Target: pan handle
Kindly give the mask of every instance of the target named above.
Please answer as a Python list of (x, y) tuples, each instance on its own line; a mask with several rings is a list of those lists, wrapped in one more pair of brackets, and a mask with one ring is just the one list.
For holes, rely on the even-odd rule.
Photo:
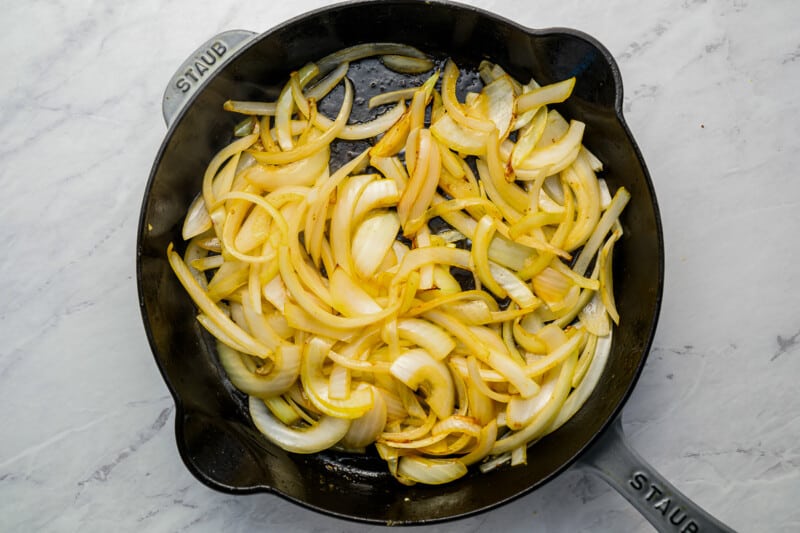
[(254, 39), (257, 33), (245, 30), (230, 30), (221, 33), (209, 39), (190, 55), (180, 66), (170, 80), (163, 97), (162, 110), (167, 127), (170, 126), (179, 113), (206, 80), (210, 78), (212, 74), (233, 57), (234, 53)]
[(678, 490), (644, 460), (629, 444), (623, 432), (619, 416), (604, 434), (581, 458), (580, 462), (583, 466), (596, 473), (630, 502), (658, 531), (664, 533), (735, 532), (699, 507)]

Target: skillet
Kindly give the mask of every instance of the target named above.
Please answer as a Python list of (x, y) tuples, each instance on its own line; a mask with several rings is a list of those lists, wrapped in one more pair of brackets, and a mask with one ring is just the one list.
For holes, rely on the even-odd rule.
[[(177, 71), (165, 93), (163, 111), (169, 129), (152, 168), (141, 208), (137, 249), (137, 281), (144, 326), (157, 364), (176, 404), (176, 438), (180, 455), (191, 473), (209, 487), (232, 494), (270, 492), (320, 512), (356, 521), (394, 525), (423, 524), (464, 517), (493, 508), (536, 489), (578, 461), (615, 486), (659, 531), (731, 531), (682, 495), (626, 445), (618, 418), (641, 372), (654, 335), (661, 302), (664, 271), (664, 247), (656, 196), (645, 163), (622, 115), (623, 92), (620, 72), (610, 53), (592, 37), (571, 29), (532, 30), (473, 7), (436, 1), (392, 0), (338, 4), (296, 18), (260, 35), (238, 30), (221, 33), (203, 44)], [(598, 386), (582, 409), (556, 432), (530, 446), (527, 465), (497, 469), (483, 475), (477, 471), (444, 486), (403, 486), (394, 480), (377, 454), (357, 455), (329, 452), (310, 455), (290, 454), (266, 441), (250, 422), (245, 396), (231, 386), (216, 358), (213, 340), (195, 320), (196, 310), (168, 266), (165, 251), (169, 242), (180, 243), (180, 227), (211, 157), (230, 140), (232, 128), (241, 118), (221, 110), (224, 100), (275, 100), (288, 74), (304, 64), (351, 45), (379, 41), (404, 42), (439, 57), (453, 57), (468, 76), (483, 58), (492, 59), (520, 81), (534, 77), (543, 84), (577, 76), (572, 98), (556, 107), (565, 116), (587, 123), (585, 143), (605, 164), (604, 176), (612, 191), (623, 185), (632, 195), (621, 219), (625, 233), (615, 249), (614, 275), (617, 304), (622, 320), (614, 334), (609, 359)], [(349, 76), (366, 101), (373, 91), (395, 88), (400, 79), (387, 70), (351, 69)], [(354, 147), (343, 144), (333, 151), (333, 166), (341, 164)]]

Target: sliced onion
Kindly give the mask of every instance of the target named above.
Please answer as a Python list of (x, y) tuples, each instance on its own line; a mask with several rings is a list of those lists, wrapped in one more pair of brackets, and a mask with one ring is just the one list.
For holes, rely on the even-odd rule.
[[(201, 195), (193, 202), (184, 222), (184, 234), (193, 236), (183, 261), (169, 248), (169, 262), (199, 308), (198, 321), (222, 343), (220, 361), (235, 386), (249, 394), (257, 426), (281, 446), (304, 452), (332, 446), (360, 452), (372, 441), (400, 483), (436, 483), (462, 476), (467, 465), (483, 460), (482, 471), (510, 461), (512, 465), (527, 462), (527, 445), (553, 430), (580, 407), (601, 375), (600, 335), (610, 331), (609, 314), (618, 319), (612, 295), (612, 251), (622, 231), (618, 216), (630, 196), (621, 188), (612, 199), (595, 174), (603, 165), (582, 143), (584, 126), (546, 107), (569, 96), (575, 79), (540, 88), (534, 79), (524, 87), (496, 64), (481, 63), (482, 90), (469, 89), (462, 104), (455, 95), (460, 70), (452, 61), (446, 62), (440, 91), (434, 90), (440, 73), (436, 70), (421, 86), (374, 99), (371, 104), (397, 102), (368, 123), (348, 125), (355, 95), (347, 75), (350, 61), (375, 54), (400, 71), (431, 69), (433, 62), (418, 50), (388, 42), (348, 48), (292, 73), (276, 102), (227, 102), (225, 108), (251, 115), (236, 126), (234, 136), (245, 135), (216, 154), (204, 173)], [(345, 146), (331, 143), (336, 139), (369, 139), (372, 146), (331, 172), (331, 154)], [(345, 96), (334, 121), (320, 114), (316, 104), (343, 80)], [(462, 290), (463, 276), (472, 276), (476, 290)], [(573, 250), (579, 250), (574, 269), (567, 266)], [(362, 174), (370, 163), (379, 174)], [(495, 297), (512, 300), (501, 309)], [(509, 429), (498, 439), (498, 427)]]
[(577, 209), (576, 222), (569, 234), (564, 245), (567, 250), (573, 250), (584, 244), (589, 237), (600, 218), (601, 210), (601, 204), (600, 191), (597, 179), (587, 160), (579, 154), (571, 168), (565, 169), (562, 173), (563, 178), (571, 188), (576, 197)]
[(533, 418), (545, 407), (552, 397), (560, 370), (559, 368), (555, 368), (546, 373), (542, 378), (540, 391), (535, 395), (527, 399), (519, 398), (512, 398), (509, 402), (506, 409), (506, 423), (511, 430), (518, 430), (530, 423)]
[(426, 459), (421, 457), (411, 456), (401, 456), (398, 463), (397, 476), (414, 482), (423, 483), (431, 485), (438, 485), (448, 483), (457, 479), (463, 476), (467, 473), (467, 468), (462, 462), (457, 459)]
[(322, 416), (314, 427), (307, 429), (295, 429), (286, 426), (271, 413), (261, 399), (251, 396), (249, 400), (249, 410), (254, 423), (261, 433), (271, 442), (290, 452), (305, 454), (315, 453), (327, 449), (341, 440), (347, 432), (350, 426), (350, 420), (326, 416)]
[(426, 401), (432, 410), (439, 418), (446, 418), (452, 414), (454, 407), (454, 384), (446, 365), (432, 357), (427, 351), (419, 349), (405, 351), (393, 362), (390, 370), (391, 374), (411, 389), (422, 388), (425, 393)]
[(522, 160), (519, 166), (520, 169), (542, 170), (545, 176), (551, 175), (569, 166), (576, 158), (580, 150), (585, 124), (579, 121), (572, 120), (566, 134), (557, 141), (549, 146), (542, 148), (536, 148), (530, 152), (526, 158)]
[(606, 235), (618, 218), (630, 198), (630, 194), (625, 188), (620, 187), (615, 194), (609, 207), (603, 214), (592, 234), (585, 244), (574, 265), (573, 270), (580, 275), (584, 274), (590, 262), (595, 255)]
[(447, 113), (455, 122), (462, 127), (485, 133), (490, 133), (495, 127), (491, 121), (478, 119), (471, 117), (466, 114), (462, 104), (456, 99), (456, 85), (459, 75), (459, 69), (452, 60), (448, 59), (443, 73), (441, 94), (443, 103)]
[(539, 385), (527, 376), (525, 370), (520, 361), (515, 360), (507, 353), (502, 339), (492, 330), (485, 327), (473, 327), (468, 328), (484, 343), (494, 343), (494, 348), (489, 348), (489, 356), (483, 362), (499, 373), (507, 381), (516, 388), (520, 395), (524, 398), (531, 397), (539, 391)]
[(458, 301), (451, 303), (443, 304), (442, 309), (455, 318), (467, 325), (482, 325), (491, 322), (492, 318), (492, 311), (485, 301), (479, 300), (466, 300), (464, 301)]
[(289, 164), (281, 166), (259, 165), (254, 165), (245, 171), (244, 176), (248, 181), (267, 191), (272, 191), (281, 187), (292, 185), (312, 186), (328, 164), (330, 153), (328, 146), (323, 146), (316, 152)]
[(579, 385), (584, 378), (590, 366), (596, 351), (598, 337), (590, 333), (587, 336), (587, 341), (579, 357), (575, 372), (572, 381), (572, 387), (575, 388)]
[[(344, 181), (339, 189), (330, 222), (331, 247), (334, 261), (347, 273), (353, 273), (353, 260), (351, 254), (351, 239), (353, 214), (358, 200), (368, 183), (374, 180), (374, 175), (366, 175), (352, 176)], [(324, 229), (324, 217), (320, 213), (318, 221), (320, 236)]]
[(500, 139), (505, 139), (510, 132), (516, 116), (516, 101), (514, 87), (510, 77), (506, 75), (496, 79), (483, 88), (482, 93), (487, 97), (488, 105), (488, 117), (494, 124), (499, 134)]
[(583, 405), (595, 389), (604, 371), (609, 357), (611, 347), (612, 333), (605, 337), (598, 338), (595, 352), (586, 375), (578, 386), (574, 389), (565, 402), (560, 412), (550, 426), (549, 431), (555, 431), (575, 414)]
[(489, 133), (484, 131), (475, 130), (469, 129), (457, 123), (449, 114), (445, 114), (433, 123), (430, 128), (431, 133), (441, 142), (450, 149), (463, 154), (480, 156), (485, 154), (486, 150), (486, 143)]
[(274, 164), (272, 165), (291, 163), (310, 156), (325, 146), (329, 145), (331, 141), (337, 137), (346, 124), (352, 108), (353, 100), (353, 91), (352, 86), (349, 80), (345, 79), (345, 93), (343, 103), (338, 115), (331, 128), (325, 131), (322, 135), (315, 139), (286, 151), (278, 152), (256, 152), (254, 151), (248, 152), (258, 161), (265, 164)]
[[(466, 360), (468, 382), (475, 390), (480, 395), (500, 403), (506, 403), (512, 398), (509, 394), (498, 392), (489, 387), (482, 375), (482, 371), (477, 359), (473, 356), (469, 356)], [(499, 373), (496, 381), (505, 381)]]
[(505, 289), (495, 280), (490, 265), (488, 254), (489, 245), (496, 230), (495, 221), (494, 217), (485, 214), (479, 221), (475, 229), (471, 250), (471, 257), (475, 268), (475, 272), (480, 279), (483, 285), (499, 298), (505, 298), (507, 293)]
[(300, 307), (287, 300), (284, 305), (284, 314), (290, 327), (305, 332), (338, 340), (348, 340), (353, 338), (357, 334), (357, 329), (353, 328), (339, 327), (324, 323), (316, 319), (316, 316), (307, 312)]
[(362, 448), (374, 442), (383, 431), (387, 420), (387, 405), (384, 399), (384, 391), (379, 391), (373, 388), (374, 403), (373, 407), (366, 413), (362, 416), (352, 421), (350, 427), (341, 442), (345, 446), (349, 448)]
[(241, 114), (263, 116), (271, 116), (275, 115), (276, 109), (276, 102), (238, 101), (228, 100), (223, 105), (223, 109)]
[(295, 404), (283, 396), (276, 396), (274, 397), (262, 398), (266, 406), (273, 415), (279, 419), (279, 421), (288, 426), (292, 426), (298, 424), (304, 418), (299, 415), (300, 410), (296, 408)]
[(455, 341), (440, 327), (428, 321), (415, 318), (402, 318), (397, 321), (397, 327), (400, 338), (406, 339), (423, 348), (437, 360), (443, 360), (455, 347)]
[[(212, 159), (207, 168), (204, 174), (202, 189), (202, 194), (207, 208), (211, 213), (217, 206), (216, 195), (223, 191), (216, 190), (214, 187), (215, 178), (219, 170), (226, 161), (252, 146), (258, 139), (259, 135), (255, 133), (236, 140), (220, 150)], [(230, 168), (231, 179), (236, 166), (234, 163)]]
[(487, 160), (477, 160), (476, 165), (488, 197), (495, 203), (509, 223), (513, 224), (521, 218), (531, 205), (531, 201), (527, 194), (515, 183), (511, 183), (506, 180), (505, 171), (499, 155), (496, 135), (494, 133), (487, 147)]
[(540, 375), (557, 365), (577, 352), (585, 340), (585, 333), (581, 330), (565, 342), (553, 350), (544, 357), (531, 364), (526, 365), (524, 371), (527, 376), (531, 377), (535, 377)]
[(530, 109), (536, 108), (540, 106), (563, 102), (569, 97), (574, 87), (576, 79), (573, 77), (562, 81), (541, 87), (530, 92), (522, 95), (518, 98), (517, 103), (518, 112), (522, 113)]
[(428, 56), (418, 49), (405, 44), (384, 42), (374, 42), (361, 44), (342, 49), (327, 56), (316, 62), (321, 75), (325, 75), (339, 65), (346, 62), (348, 63), (369, 57), (387, 55), (400, 55), (424, 59)]
[(546, 432), (566, 399), (571, 387), (571, 381), (577, 361), (577, 353), (563, 362), (554, 392), (544, 408), (535, 415), (529, 424), (508, 436), (496, 441), (492, 449), (492, 455), (497, 455), (510, 451), (523, 444), (540, 437)]
[(417, 87), (410, 87), (408, 88), (385, 92), (378, 94), (370, 98), (368, 105), (370, 109), (390, 103), (394, 103), (406, 100), (411, 99), (418, 89)]
[(268, 353), (269, 349), (246, 333), (238, 326), (209, 298), (207, 294), (197, 283), (186, 265), (177, 253), (173, 251), (173, 247), (170, 243), (167, 253), (170, 265), (181, 283), (203, 313), (239, 345), (246, 349), (247, 353), (261, 357)]
[(594, 292), (592, 297), (579, 313), (581, 324), (585, 327), (587, 331), (597, 336), (606, 336), (610, 331), (610, 326), (609, 315), (599, 292)]
[(390, 69), (396, 72), (415, 74), (427, 72), (433, 68), (434, 64), (430, 59), (407, 56), (403, 55), (392, 54), (390, 55), (383, 55), (380, 61)]
[(328, 394), (331, 399), (336, 400), (349, 400), (351, 383), (351, 374), (350, 369), (342, 365), (334, 364), (330, 371), (328, 389)]
[(188, 240), (212, 228), (212, 222), (206, 207), (202, 194), (198, 193), (188, 209), (182, 229), (182, 236), (184, 240)]
[(392, 211), (378, 211), (364, 219), (353, 234), (352, 247), (353, 263), (356, 272), (364, 278), (368, 278), (374, 274), (397, 236), (400, 224), (397, 214)]
[(336, 399), (329, 396), (329, 384), (322, 371), (322, 366), (330, 349), (330, 344), (318, 337), (314, 337), (306, 344), (303, 355), (300, 376), (304, 389), (308, 394), (309, 400), (324, 414), (341, 418), (354, 419), (362, 416), (371, 409), (374, 403), (374, 396), (371, 388), (367, 386), (359, 387), (352, 391), (347, 399)]
[(524, 160), (528, 157), (541, 138), (544, 132), (548, 113), (546, 107), (541, 107), (535, 113), (528, 124), (519, 136), (511, 154), (511, 164), (514, 169), (519, 168)]
[(393, 181), (388, 179), (377, 179), (369, 182), (364, 188), (356, 204), (352, 214), (352, 222), (356, 225), (360, 223), (367, 213), (375, 209), (390, 207), (396, 205), (399, 197), (397, 184)]
[[(338, 138), (349, 140), (359, 140), (368, 139), (384, 133), (399, 121), (406, 111), (406, 105), (401, 101), (391, 109), (380, 115), (370, 121), (358, 124), (346, 125), (338, 135)], [(320, 114), (317, 114), (313, 123), (321, 129), (328, 129), (333, 127), (333, 121)]]
[(598, 259), (600, 283), (600, 295), (603, 303), (609, 315), (615, 324), (619, 324), (619, 315), (616, 306), (613, 290), (613, 277), (612, 262), (614, 243), (622, 236), (622, 227), (617, 221), (611, 235), (602, 248)]
[(491, 420), (482, 428), (475, 447), (470, 453), (460, 458), (460, 460), (466, 467), (483, 459), (489, 454), (496, 439), (497, 433), (497, 424), (495, 420)]
[(315, 83), (303, 93), (309, 99), (320, 101), (336, 87), (342, 80), (348, 72), (349, 66), (349, 62), (342, 62), (329, 72), (320, 80)]
[(242, 360), (242, 354), (223, 343), (217, 342), (217, 351), (221, 363), (233, 385), (246, 394), (263, 398), (273, 397), (284, 393), (292, 386), (299, 376), (300, 364), (300, 348), (293, 345), (282, 345), (275, 352), (273, 365), (270, 371), (266, 374), (250, 371)]
[(380, 312), (383, 308), (357, 283), (345, 272), (343, 268), (337, 267), (330, 277), (330, 287), (334, 308), (346, 316), (356, 316)]
[(522, 308), (528, 308), (537, 306), (539, 302), (529, 288), (519, 277), (509, 270), (501, 266), (494, 263), (490, 263), (491, 274), (500, 287), (506, 292), (509, 298)]

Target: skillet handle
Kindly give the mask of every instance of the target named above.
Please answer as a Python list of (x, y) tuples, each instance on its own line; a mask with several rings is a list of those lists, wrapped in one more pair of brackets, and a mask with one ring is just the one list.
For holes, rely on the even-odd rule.
[(679, 491), (654, 469), (630, 446), (625, 437), (619, 416), (608, 430), (581, 458), (580, 463), (597, 474), (629, 501), (660, 533), (735, 532), (699, 507)]
[(209, 39), (190, 55), (180, 66), (170, 80), (163, 97), (162, 110), (167, 127), (169, 127), (180, 112), (199, 88), (212, 74), (233, 57), (234, 53), (254, 39), (257, 33), (245, 30), (230, 30), (221, 33)]

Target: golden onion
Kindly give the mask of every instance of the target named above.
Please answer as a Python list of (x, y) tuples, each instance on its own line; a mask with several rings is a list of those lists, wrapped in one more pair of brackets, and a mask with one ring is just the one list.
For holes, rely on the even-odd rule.
[[(567, 120), (548, 106), (568, 99), (576, 82), (573, 78), (548, 85), (515, 80), (500, 66), (484, 60), (478, 71), (485, 85), (460, 99), (455, 88), (461, 73), (453, 60), (445, 60), (443, 72), (434, 71), (421, 85), (372, 96), (369, 108), (392, 103), (393, 107), (359, 124), (350, 123), (352, 108), (362, 99), (347, 77), (351, 64), (367, 59), (400, 73), (423, 73), (438, 64), (418, 49), (395, 43), (367, 43), (336, 52), (291, 74), (275, 102), (226, 101), (223, 109), (249, 116), (232, 131), (235, 139), (212, 158), (181, 230), (188, 243), (184, 258), (168, 246), (168, 261), (199, 310), (197, 321), (217, 339), (220, 364), (233, 385), (248, 396), (253, 423), (273, 443), (293, 453), (313, 453), (333, 447), (361, 453), (372, 444), (399, 482), (437, 484), (458, 479), (475, 463), (484, 471), (510, 461), (512, 465), (528, 462), (527, 445), (556, 429), (581, 407), (599, 381), (607, 358), (613, 325), (621, 319), (613, 299), (612, 251), (622, 234), (619, 216), (631, 196), (621, 187), (611, 196), (599, 159), (583, 145), (585, 123)], [(339, 140), (367, 140), (370, 146), (332, 169), (333, 153), (340, 154)], [(316, 104), (339, 98), (341, 103), (334, 120), (320, 113)]]

